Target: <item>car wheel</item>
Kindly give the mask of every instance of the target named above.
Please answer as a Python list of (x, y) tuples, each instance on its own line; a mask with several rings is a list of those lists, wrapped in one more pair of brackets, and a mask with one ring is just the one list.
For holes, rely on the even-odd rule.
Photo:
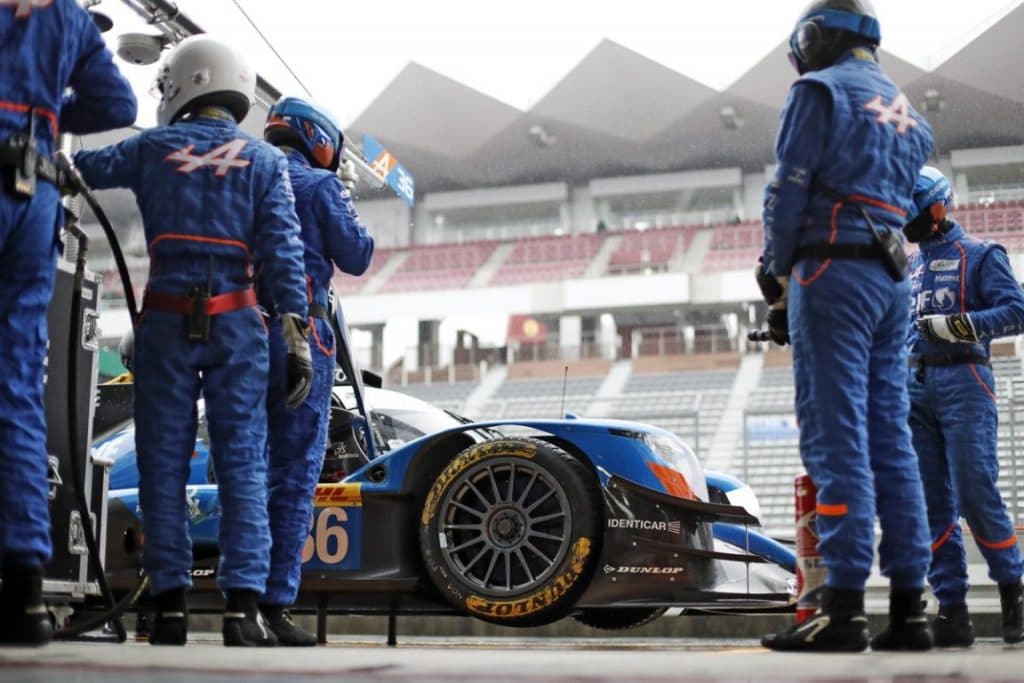
[(634, 628), (650, 623), (664, 615), (668, 608), (618, 608), (616, 609), (585, 609), (573, 615), (577, 621), (592, 628), (606, 630), (622, 630)]
[(568, 614), (587, 585), (600, 552), (601, 504), (596, 478), (589, 468), (560, 448), (540, 440), (517, 438), (486, 441), (463, 450), (436, 478), (426, 498), (421, 516), (420, 543), (427, 572), (447, 600), (478, 618), (508, 626), (533, 626), (552, 622)]

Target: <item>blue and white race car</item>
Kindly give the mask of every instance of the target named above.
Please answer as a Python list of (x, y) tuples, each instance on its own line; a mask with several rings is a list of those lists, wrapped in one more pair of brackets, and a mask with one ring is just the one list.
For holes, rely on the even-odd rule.
[[(744, 612), (789, 609), (795, 597), (795, 559), (792, 549), (758, 532), (759, 508), (754, 491), (735, 478), (705, 471), (691, 449), (671, 432), (640, 423), (591, 419), (470, 421), (401, 393), (349, 382), (335, 386), (329, 444), (303, 557), (304, 567), (299, 606), (344, 613), (460, 613), (508, 626), (537, 626), (571, 615), (594, 627), (625, 628), (648, 622), (670, 608)], [(98, 455), (112, 459), (106, 566), (111, 585), (126, 591), (137, 583), (142, 539), (132, 425), (130, 420), (98, 439)], [(216, 596), (217, 537), (220, 509), (204, 431), (199, 430), (187, 493), (193, 543), (195, 592)], [(364, 376), (345, 364), (348, 376)]]

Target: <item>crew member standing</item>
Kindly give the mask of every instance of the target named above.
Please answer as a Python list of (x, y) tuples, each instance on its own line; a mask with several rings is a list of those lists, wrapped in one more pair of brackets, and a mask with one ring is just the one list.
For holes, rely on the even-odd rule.
[(45, 418), (43, 406), (44, 365), (48, 340), (46, 314), (52, 291), (62, 216), (52, 157), (58, 132), (85, 134), (129, 126), (136, 118), (136, 100), (127, 81), (122, 77), (89, 14), (72, 0), (0, 3), (0, 160), (3, 186), (0, 193), (0, 368), (4, 380), (0, 385), (0, 558), (3, 586), (0, 590), (0, 643), (45, 644), (53, 633), (41, 596), (43, 567), (51, 558)]
[(222, 633), (225, 645), (274, 645), (276, 640), (257, 611), (257, 597), (264, 592), (269, 568), (270, 539), (266, 503), (266, 398), (268, 375), (268, 333), (252, 287), (253, 254), (262, 254), (262, 269), (277, 304), (288, 360), (289, 401), (296, 406), (305, 399), (312, 373), (306, 322), (307, 305), (299, 227), (284, 154), (239, 130), (254, 97), (256, 73), (239, 51), (204, 34), (183, 40), (163, 61), (155, 86), (162, 96), (157, 115), (159, 125), (108, 148), (77, 153), (76, 161), (86, 181), (97, 188), (130, 187), (141, 210), (150, 259), (150, 271), (134, 345), (136, 445), (140, 478), (139, 493), (145, 539), (142, 564), (151, 580), (155, 615), (149, 642), (179, 646), (187, 641), (187, 600), (192, 559), (185, 491), (197, 428), (197, 399), (203, 394), (221, 509), (219, 587), (227, 594)]
[(314, 376), (311, 392), (305, 402), (293, 410), (286, 405), (287, 392), (284, 384), (286, 352), (278, 323), (270, 324), (270, 382), (268, 396), (269, 434), (269, 510), (272, 541), (270, 574), (265, 595), (261, 598), (260, 609), (283, 646), (315, 646), (316, 637), (295, 625), (288, 611), (298, 594), (303, 544), (308, 534), (315, 488), (323, 466), (335, 362), (334, 336), (328, 317), (328, 291), (335, 264), (344, 273), (360, 276), (369, 266), (375, 243), (361, 222), (343, 180), (354, 186), (356, 179), (350, 161), (342, 169), (341, 179), (338, 172), (344, 138), (339, 122), (323, 108), (297, 97), (286, 97), (271, 107), (265, 129), (265, 140), (279, 147), (287, 156), (302, 233), (312, 335)]
[(991, 339), (1024, 333), (1024, 294), (1015, 277), (1004, 248), (996, 243), (974, 239), (946, 214), (952, 204), (952, 187), (936, 168), (924, 167), (915, 189), (913, 211), (903, 233), (910, 242), (920, 242), (920, 251), (911, 258), (913, 313), (908, 342), (910, 371), (908, 381), (911, 403), (910, 424), (924, 484), (932, 543), (932, 558), (928, 578), (940, 606), (932, 628), (938, 646), (969, 646), (975, 638), (966, 603), (969, 580), (959, 517), (966, 519), (977, 546), (989, 565), (989, 576), (998, 584), (1002, 611), (1002, 637), (1007, 644), (1024, 641), (1024, 615), (1021, 578), (1024, 568), (1013, 524), (998, 488), (998, 419), (994, 379), (989, 358)]
[(880, 565), (891, 583), (889, 627), (870, 642), (874, 649), (928, 649), (932, 644), (920, 600), (930, 556), (923, 491), (907, 422), (909, 406), (905, 380), (909, 287), (900, 234), (916, 178), (932, 147), (931, 129), (877, 63), (880, 27), (868, 0), (817, 0), (801, 15), (790, 41), (791, 57), (801, 76), (792, 87), (782, 113), (776, 148), (778, 169), (766, 192), (764, 215), (766, 250), (757, 276), (770, 306), (769, 325), (776, 340), (792, 340), (801, 459), (817, 488), (817, 526), (827, 577), (820, 611), (804, 623), (761, 640), (766, 647), (777, 650), (860, 651), (869, 645), (863, 590), (873, 562), (875, 512), (881, 520)]

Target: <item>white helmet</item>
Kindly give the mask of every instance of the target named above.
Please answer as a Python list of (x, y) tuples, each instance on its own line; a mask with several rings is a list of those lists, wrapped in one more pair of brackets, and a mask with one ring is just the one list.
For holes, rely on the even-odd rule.
[(122, 336), (119, 343), (119, 352), (122, 364), (128, 371), (133, 371), (134, 359), (134, 330), (130, 327)]
[(160, 68), (154, 87), (161, 97), (156, 117), (159, 125), (170, 125), (196, 105), (215, 105), (227, 107), (239, 123), (245, 118), (253, 102), (256, 85), (256, 73), (242, 53), (234, 48), (207, 35), (202, 34), (186, 38), (168, 54)]

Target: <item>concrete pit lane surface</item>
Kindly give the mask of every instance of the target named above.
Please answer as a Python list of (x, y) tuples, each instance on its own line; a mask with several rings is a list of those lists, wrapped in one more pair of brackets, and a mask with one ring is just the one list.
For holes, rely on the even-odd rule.
[(982, 639), (971, 649), (934, 651), (929, 653), (783, 654), (764, 651), (752, 640), (672, 639), (439, 638), (407, 637), (395, 648), (385, 647), (383, 639), (372, 637), (332, 638), (327, 645), (308, 649), (228, 649), (220, 644), (219, 634), (191, 634), (188, 647), (154, 647), (144, 643), (56, 643), (43, 650), (0, 648), (0, 680), (4, 683), (231, 683), (333, 681), (348, 683), (666, 683), (757, 681), (800, 681), (824, 683), (925, 683), (929, 682), (1024, 681), (1024, 647), (1008, 647), (994, 639)]

